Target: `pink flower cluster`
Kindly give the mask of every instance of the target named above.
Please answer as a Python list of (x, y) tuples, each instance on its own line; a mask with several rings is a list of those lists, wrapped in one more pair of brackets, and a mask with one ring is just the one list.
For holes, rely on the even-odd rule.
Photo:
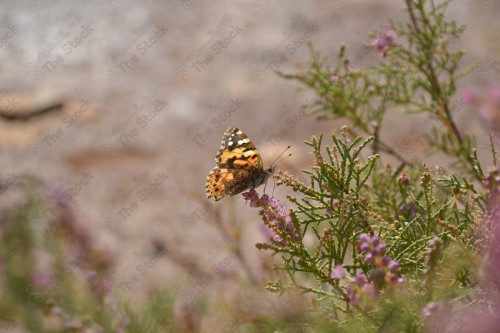
[(400, 265), (398, 261), (391, 260), (386, 254), (386, 247), (377, 236), (370, 236), (366, 234), (361, 234), (358, 243), (358, 253), (363, 255), (365, 261), (375, 266), (369, 273), (367, 277), (364, 273), (357, 273), (354, 278), (348, 276), (345, 268), (341, 265), (336, 266), (333, 270), (331, 275), (333, 279), (344, 280), (347, 284), (346, 293), (351, 304), (358, 304), (362, 299), (374, 301), (378, 299), (384, 289), (399, 285), (404, 282), (403, 278), (397, 275)]
[(386, 29), (380, 34), (375, 37), (371, 42), (371, 44), (377, 53), (378, 52), (384, 59), (387, 55), (387, 51), (390, 49), (389, 48), (395, 45), (396, 45), (397, 39), (397, 34), (394, 30), (390, 29)]
[(283, 204), (280, 203), (278, 199), (273, 197), (271, 199), (267, 194), (263, 194), (260, 198), (254, 188), (249, 191), (242, 194), (245, 200), (250, 201), (250, 207), (257, 207), (263, 209), (259, 212), (264, 218), (264, 223), (262, 227), (263, 232), (271, 239), (279, 245), (285, 246), (287, 243), (280, 234), (287, 233), (294, 242), (298, 241), (299, 238), (292, 222), (292, 218), (287, 212)]

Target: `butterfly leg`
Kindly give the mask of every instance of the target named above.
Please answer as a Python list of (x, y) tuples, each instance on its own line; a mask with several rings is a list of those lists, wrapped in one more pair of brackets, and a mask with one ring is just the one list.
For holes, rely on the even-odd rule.
[(276, 185), (276, 182), (274, 178), (273, 179), (273, 189), (271, 197), (274, 197), (274, 193)]

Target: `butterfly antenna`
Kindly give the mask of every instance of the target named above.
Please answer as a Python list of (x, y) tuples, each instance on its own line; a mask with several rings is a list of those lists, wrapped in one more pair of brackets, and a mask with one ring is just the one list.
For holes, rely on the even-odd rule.
[[(271, 170), (273, 167), (286, 151), (292, 147), (290, 146), (288, 146), (273, 162), (271, 165)], [(276, 186), (276, 183), (274, 179), (273, 180), (273, 187), (272, 196), (274, 195), (274, 191)], [(264, 187), (264, 194), (267, 186), (267, 180)], [(283, 158), (284, 159), (291, 156), (293, 154), (290, 154)], [(269, 175), (272, 175), (272, 171), (270, 172), (266, 171)]]
[[(286, 151), (292, 147), (290, 146), (288, 146), (274, 161), (271, 165), (271, 167), (275, 164)], [(286, 158), (292, 155), (292, 154), (287, 155), (289, 156), (283, 157)]]

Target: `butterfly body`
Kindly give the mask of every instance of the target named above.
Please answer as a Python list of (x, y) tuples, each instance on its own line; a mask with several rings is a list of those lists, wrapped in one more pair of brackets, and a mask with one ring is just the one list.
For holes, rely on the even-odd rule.
[(242, 192), (248, 189), (255, 188), (265, 183), (269, 177), (274, 172), (274, 168), (264, 169), (262, 160), (258, 152), (253, 144), (250, 140), (242, 131), (237, 128), (230, 127), (224, 133), (220, 149), (216, 156), (216, 166), (212, 169), (207, 177), (207, 182), (205, 187), (208, 198), (212, 198), (217, 201), (227, 196), (231, 196)]

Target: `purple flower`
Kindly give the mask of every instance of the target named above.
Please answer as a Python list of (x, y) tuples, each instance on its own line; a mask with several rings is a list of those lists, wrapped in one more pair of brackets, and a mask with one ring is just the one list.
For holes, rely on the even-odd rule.
[(269, 201), (269, 205), (274, 208), (278, 207), (279, 203), (279, 200), (278, 199), (273, 197), (273, 199), (272, 197)]
[(386, 275), (386, 271), (384, 269), (380, 268), (376, 268), (370, 272), (369, 278), (371, 282), (375, 285), (377, 289), (382, 289), (382, 288), (384, 284)]
[(263, 194), (261, 198), (261, 203), (265, 205), (269, 205), (270, 201), (269, 196), (267, 194)]
[[(245, 200), (250, 200), (250, 207), (257, 207), (261, 208), (260, 214), (264, 216), (264, 220), (267, 229), (262, 230), (272, 239), (283, 246), (286, 244), (280, 235), (282, 231), (286, 232), (294, 242), (298, 241), (299, 237), (293, 225), (291, 216), (288, 213), (284, 205), (280, 203), (278, 199), (273, 197), (271, 199), (267, 194), (263, 194), (260, 199), (256, 191), (253, 189), (242, 194)], [(266, 225), (272, 222), (275, 223), (275, 226)], [(275, 230), (278, 230), (279, 234), (276, 234)], [(268, 229), (273, 230), (272, 234)]]
[(53, 285), (54, 284), (54, 280), (52, 274), (49, 272), (34, 271), (31, 275), (31, 281), (36, 288), (39, 289), (47, 288)]
[(276, 234), (273, 229), (268, 226), (267, 225), (262, 223), (261, 225), (260, 223), (260, 228), (263, 234), (270, 239), (273, 239)]
[(362, 273), (358, 273), (357, 275), (356, 273), (355, 280), (356, 284), (361, 285), (362, 285), (367, 282), (366, 276), (363, 274)]
[(369, 263), (373, 263), (374, 261), (374, 257), (372, 253), (371, 252), (367, 253), (364, 257), (364, 260)]
[(397, 34), (394, 30), (390, 29), (386, 29), (384, 32), (385, 37), (386, 37), (389, 44), (392, 45), (396, 43), (397, 38)]
[(388, 256), (384, 256), (382, 259), (382, 265), (387, 266), (390, 264), (391, 260)]
[(258, 199), (258, 195), (255, 189), (251, 189), (251, 190), (247, 192), (243, 192), (242, 194), (245, 200), (254, 200)]
[(400, 176), (399, 181), (401, 185), (408, 185), (409, 183), (409, 179), (407, 175), (405, 174), (404, 174)]
[(371, 45), (374, 47), (375, 51), (381, 54), (381, 56), (385, 58), (387, 54), (387, 51), (390, 47), (395, 45), (396, 43), (397, 38), (397, 34), (394, 30), (390, 29), (386, 29), (382, 34), (378, 35), (372, 40)]
[(388, 264), (388, 268), (390, 271), (395, 273), (398, 270), (400, 265), (398, 261), (392, 261)]
[(251, 189), (250, 191), (242, 193), (243, 196), (246, 201), (250, 200), (250, 207), (259, 207), (259, 197), (255, 189)]
[(379, 293), (378, 292), (374, 286), (370, 284), (366, 284), (362, 286), (361, 290), (364, 294), (369, 295), (372, 299), (376, 299), (379, 297)]
[(330, 81), (335, 84), (336, 83), (340, 82), (339, 81), (339, 77), (337, 75), (333, 75), (330, 77)]
[(346, 293), (348, 297), (349, 301), (349, 303), (353, 304), (357, 304), (359, 300), (359, 297), (353, 288), (350, 287), (346, 289)]
[(439, 307), (439, 303), (433, 302), (429, 302), (421, 311), (421, 318), (424, 319), (425, 319), (432, 315)]
[(131, 322), (131, 318), (125, 315), (121, 317), (120, 318), (117, 325), (116, 332), (126, 332), (126, 330), (125, 328), (129, 326)]
[(367, 243), (361, 243), (359, 246), (359, 252), (363, 253), (368, 251), (370, 249), (370, 245)]
[(269, 221), (273, 221), (276, 220), (276, 216), (272, 211), (268, 210), (264, 210), (264, 214)]
[(275, 210), (276, 215), (281, 218), (283, 218), (288, 214), (285, 211), (284, 206), (280, 204)]
[(338, 199), (334, 199), (332, 203), (333, 207), (337, 208), (339, 206), (340, 202)]
[(385, 244), (381, 243), (377, 245), (375, 251), (377, 255), (384, 255), (386, 252), (386, 248)]
[(393, 275), (390, 279), (391, 283), (396, 284), (402, 284), (404, 283), (404, 279), (401, 277), (399, 277), (395, 275)]
[(341, 279), (345, 277), (346, 276), (346, 272), (343, 266), (341, 265), (337, 265), (332, 271), (331, 277), (334, 279)]
[(100, 287), (100, 291), (104, 294), (110, 293), (112, 288), (111, 282), (108, 280), (105, 279), (101, 280), (99, 287)]
[(364, 233), (360, 235), (359, 238), (360, 242), (369, 242), (370, 240), (370, 236)]

